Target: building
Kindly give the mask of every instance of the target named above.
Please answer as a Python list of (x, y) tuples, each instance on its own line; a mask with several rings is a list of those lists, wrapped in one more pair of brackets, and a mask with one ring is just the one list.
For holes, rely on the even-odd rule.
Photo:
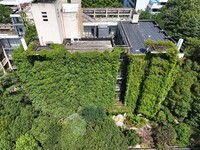
[(65, 39), (71, 39), (72, 41), (76, 39), (81, 39), (83, 30), (82, 32), (83, 27), (82, 20), (82, 14), (81, 1), (79, 0), (69, 0), (65, 1), (59, 0), (36, 0), (31, 4), (31, 8), (38, 35), (39, 39), (41, 45), (47, 45), (53, 43), (59, 43), (59, 44), (63, 43), (64, 38)]
[(148, 4), (149, 4), (149, 0), (124, 0), (123, 3), (124, 7), (133, 8), (137, 11), (140, 10), (145, 10), (146, 9)]
[(131, 21), (133, 16), (133, 15), (137, 15), (137, 14), (134, 9), (130, 8), (84, 8), (83, 11), (83, 37), (86, 38), (114, 38), (117, 31), (117, 26), (119, 21)]
[(175, 43), (176, 45), (176, 42), (157, 24), (153, 21), (139, 21), (139, 22), (134, 24), (126, 21), (127, 22), (119, 22), (118, 26), (119, 30), (119, 36), (121, 36), (122, 37), (120, 41), (124, 43), (118, 43), (121, 44), (125, 43), (124, 44), (128, 46), (131, 53), (138, 54), (145, 53), (147, 52), (145, 46), (145, 40), (152, 39), (150, 40), (157, 41), (165, 41), (169, 40)]
[(155, 14), (159, 12), (159, 8), (160, 10), (165, 4), (166, 6), (166, 4), (168, 0), (150, 0), (149, 5), (148, 3), (147, 9), (149, 9), (152, 14)]
[(64, 43), (67, 48), (71, 51), (76, 51), (97, 49), (102, 51), (104, 49), (111, 49), (112, 47), (119, 46), (127, 47), (130, 53), (139, 54), (146, 53), (145, 42), (143, 41), (150, 39), (156, 41), (161, 41), (170, 40), (176, 44), (178, 44), (170, 36), (153, 21), (139, 21), (139, 16), (134, 9), (130, 8), (85, 8), (82, 10), (80, 5), (80, 1), (72, 1), (54, 0), (56, 1), (48, 0), (36, 0), (31, 4), (31, 8), (34, 20), (38, 34), (40, 45), (43, 46), (53, 43), (57, 43), (59, 44)]
[(12, 23), (13, 26), (17, 35), (22, 36), (20, 37), (24, 36), (25, 32), (25, 29), (23, 24), (22, 19), (19, 13), (13, 13), (15, 14), (10, 14), (10, 16)]
[(13, 62), (11, 55), (14, 49), (18, 48), (20, 46), (21, 42), (21, 38), (20, 38), (16, 35), (10, 35), (4, 34), (0, 34), (0, 70), (6, 71), (4, 70), (8, 69), (12, 69), (11, 70), (15, 69), (15, 65), (14, 67)]
[(0, 4), (11, 7), (12, 10), (14, 11), (18, 8), (19, 4), (17, 0), (0, 0)]

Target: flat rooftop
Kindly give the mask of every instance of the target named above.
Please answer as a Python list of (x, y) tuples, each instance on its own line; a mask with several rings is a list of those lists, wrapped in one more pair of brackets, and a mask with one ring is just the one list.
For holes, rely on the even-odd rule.
[(112, 45), (111, 40), (85, 40), (81, 41), (76, 41), (72, 43), (68, 42), (68, 44), (66, 41), (65, 46), (66, 47), (68, 51), (73, 52), (86, 52), (98, 50), (98, 51), (102, 52), (106, 50), (112, 51)]
[(172, 38), (168, 36), (166, 32), (161, 29), (154, 21), (139, 21), (138, 24), (134, 24), (130, 22), (124, 21), (122, 22), (120, 22), (119, 25), (120, 32), (123, 37), (122, 37), (127, 43), (130, 48), (130, 51), (133, 53), (143, 53), (147, 50), (146, 49), (144, 45), (146, 40), (150, 39), (156, 41), (163, 41), (170, 40), (174, 42), (175, 42)]
[(32, 3), (53, 3), (57, 0), (33, 0)]

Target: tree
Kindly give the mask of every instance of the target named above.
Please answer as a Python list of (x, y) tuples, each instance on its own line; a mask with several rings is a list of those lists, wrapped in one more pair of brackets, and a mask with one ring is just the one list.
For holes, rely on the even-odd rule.
[(80, 112), (82, 113), (80, 113), (83, 118), (88, 122), (95, 122), (102, 121), (106, 118), (106, 114), (104, 109), (100, 107), (88, 106), (87, 106)]
[(134, 148), (135, 145), (140, 143), (140, 138), (136, 131), (134, 130), (130, 130), (127, 129), (123, 130), (123, 133), (128, 142), (129, 147), (130, 146), (133, 146)]
[(177, 125), (176, 124), (175, 128), (177, 135), (177, 144), (182, 147), (186, 147), (188, 146), (190, 142), (189, 139), (191, 135), (192, 132), (190, 127), (186, 124), (182, 123), (181, 123)]
[(7, 24), (7, 23), (11, 23), (10, 14), (12, 13), (12, 9), (8, 6), (7, 6), (0, 4), (0, 13), (1, 11), (0, 16), (0, 23)]
[(118, 150), (127, 149), (128, 145), (127, 146), (127, 142), (123, 134), (115, 124), (113, 121), (114, 120), (107, 119), (106, 120), (96, 123), (95, 125), (90, 123), (88, 125), (87, 123), (86, 131), (85, 135), (80, 138), (77, 143), (77, 149), (92, 150), (109, 150), (113, 149)]
[(152, 15), (153, 16), (150, 11), (149, 9), (144, 9), (146, 10), (139, 10), (138, 14), (139, 13), (140, 14), (139, 17), (140, 20), (147, 20), (152, 19)]
[(88, 8), (88, 7), (93, 8), (104, 8), (109, 7), (107, 8), (111, 7), (115, 7), (119, 8), (117, 7), (122, 7), (122, 3), (121, 0), (89, 0), (91, 1), (86, 0), (82, 0), (82, 6)]
[(192, 59), (190, 60), (195, 61), (200, 65), (200, 58), (199, 60), (200, 56), (200, 46), (199, 42), (200, 44), (200, 39), (196, 37), (194, 38), (187, 38), (185, 50), (185, 55), (186, 53), (187, 58)]
[(33, 23), (29, 20), (28, 20), (25, 12), (23, 10), (20, 14), (22, 18), (23, 23), (25, 27), (25, 39), (28, 44), (32, 41), (37, 37), (37, 33), (36, 28), (34, 24), (35, 23)]
[(176, 142), (177, 135), (175, 130), (172, 125), (168, 124), (164, 125), (162, 125), (157, 127), (154, 132), (154, 138), (156, 147), (160, 150), (169, 150), (171, 149), (170, 146), (174, 146), (174, 145)]
[(190, 60), (185, 60), (187, 61), (184, 61), (181, 67), (181, 69), (177, 75), (176, 80), (173, 87), (172, 87), (167, 96), (165, 102), (164, 100), (164, 105), (169, 108), (172, 113), (179, 121), (183, 121), (184, 119), (188, 117), (188, 112), (189, 112), (191, 108), (191, 104), (193, 100), (191, 90), (190, 90), (193, 85), (197, 80), (196, 75), (197, 77), (197, 72), (196, 72), (192, 70), (193, 64)]
[(40, 115), (34, 121), (32, 125), (32, 127), (30, 131), (29, 132), (35, 139), (43, 149), (61, 149), (60, 139), (61, 127), (57, 122), (58, 121), (57, 118), (50, 117), (46, 116)]
[(161, 13), (159, 14), (159, 18), (161, 18), (157, 20), (159, 24), (163, 24), (165, 30), (167, 30), (169, 34), (175, 38), (175, 39), (182, 38), (186, 39), (188, 37), (200, 37), (199, 34), (200, 14), (199, 16), (200, 10), (200, 6), (198, 2), (198, 0), (193, 0), (189, 1), (185, 0), (169, 0), (166, 5), (166, 6), (161, 9)]
[(63, 150), (68, 149), (72, 150), (76, 150), (77, 148), (76, 144), (80, 139), (82, 137), (86, 134), (86, 121), (78, 114), (72, 114), (72, 115), (62, 121), (61, 122), (62, 127), (61, 132), (61, 136), (60, 140), (61, 144)]
[(40, 150), (42, 149), (39, 145), (38, 143), (33, 136), (27, 133), (25, 135), (19, 136), (21, 137), (17, 140), (16, 145), (16, 150), (23, 150), (21, 149), (26, 150)]

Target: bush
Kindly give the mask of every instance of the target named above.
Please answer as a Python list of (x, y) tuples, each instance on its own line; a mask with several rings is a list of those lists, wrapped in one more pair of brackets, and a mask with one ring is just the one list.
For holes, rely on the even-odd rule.
[(171, 149), (170, 146), (174, 146), (175, 142), (176, 144), (176, 139), (177, 135), (175, 130), (172, 125), (168, 124), (164, 125), (162, 125), (157, 127), (154, 131), (154, 137), (153, 135), (155, 142), (156, 148), (158, 148), (160, 150), (169, 150)]
[(138, 134), (137, 134), (135, 130), (130, 130), (126, 129), (123, 131), (123, 135), (124, 134), (126, 139), (127, 139), (129, 147), (130, 146), (135, 146), (135, 145), (140, 143), (140, 138)]
[(189, 144), (190, 143), (189, 140), (190, 137), (192, 132), (189, 126), (183, 123), (181, 123), (177, 125), (176, 124), (175, 129), (177, 133), (177, 144), (182, 147), (187, 147)]
[(126, 119), (124, 122), (126, 125), (130, 126), (141, 127), (146, 124), (146, 120), (144, 118), (137, 116), (129, 114), (127, 114)]

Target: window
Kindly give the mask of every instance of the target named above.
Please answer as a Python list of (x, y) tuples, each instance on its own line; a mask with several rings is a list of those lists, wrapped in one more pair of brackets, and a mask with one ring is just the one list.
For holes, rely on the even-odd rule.
[(71, 0), (67, 0), (68, 3), (71, 3)]
[(166, 5), (166, 2), (161, 2), (160, 5)]
[(41, 12), (42, 14), (43, 21), (48, 21), (47, 14), (46, 12)]
[(19, 28), (19, 31), (22, 32), (23, 32), (22, 28)]
[(152, 9), (152, 12), (158, 12), (158, 9)]

